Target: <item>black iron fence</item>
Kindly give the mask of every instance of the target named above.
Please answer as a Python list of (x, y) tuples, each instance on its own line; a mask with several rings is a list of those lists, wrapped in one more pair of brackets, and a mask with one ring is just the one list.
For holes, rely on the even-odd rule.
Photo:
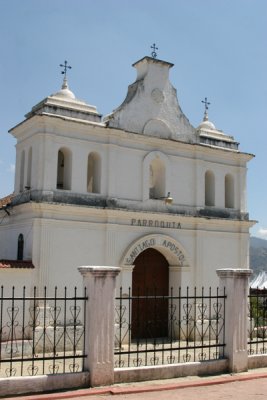
[(2, 285), (0, 293), (0, 377), (7, 377), (29, 375), (51, 374), (83, 371), (83, 361), (86, 356), (84, 352), (85, 335), (86, 305), (87, 296), (85, 289), (82, 296), (77, 296), (77, 287), (72, 294), (65, 288), (60, 294), (56, 287), (52, 296), (48, 294), (45, 287), (42, 294), (38, 293), (37, 287), (33, 288), (32, 293), (28, 294), (25, 287), (20, 294), (13, 286), (11, 293), (5, 293)]
[(115, 323), (115, 368), (170, 364), (196, 361), (215, 360), (224, 357), (225, 335), (224, 327), (225, 315), (225, 304), (226, 294), (220, 295), (217, 288), (213, 294), (210, 287), (206, 294), (203, 287), (198, 295), (196, 287), (191, 293), (188, 287), (183, 294), (181, 287), (176, 291), (172, 288), (169, 296), (158, 296), (156, 289), (148, 294), (133, 296), (130, 288), (125, 294), (121, 287), (119, 297), (116, 298)]
[(255, 354), (267, 354), (267, 288), (262, 289), (250, 289), (248, 305), (249, 305), (249, 321), (248, 344), (248, 354), (252, 355)]

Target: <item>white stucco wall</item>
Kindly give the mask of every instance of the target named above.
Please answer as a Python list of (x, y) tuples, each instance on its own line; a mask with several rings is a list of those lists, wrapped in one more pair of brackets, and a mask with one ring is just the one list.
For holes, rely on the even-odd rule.
[[(15, 296), (21, 297), (23, 293), (23, 286), (26, 286), (28, 290), (28, 288), (32, 288), (35, 284), (37, 271), (33, 269), (20, 269), (16, 268), (8, 269), (10, 268), (5, 269), (1, 268), (0, 271), (0, 282), (1, 280), (0, 286), (4, 285), (3, 286), (3, 293), (4, 297), (8, 297), (12, 296), (12, 289), (14, 285), (15, 291)], [(5, 303), (4, 305), (5, 309), (7, 307)]]
[(24, 242), (24, 260), (32, 260), (32, 221), (28, 220), (27, 222), (19, 221), (13, 221), (8, 224), (4, 224), (0, 226), (0, 259), (13, 260), (17, 260), (17, 248), (19, 234), (23, 234)]
[[(192, 127), (180, 108), (175, 91), (168, 79), (170, 63), (146, 57), (136, 63), (137, 81), (129, 87), (128, 95), (124, 103), (102, 122), (95, 108), (79, 102), (70, 91), (52, 96), (39, 103), (23, 122), (11, 130), (17, 142), (15, 189), (18, 204), (25, 193), (21, 193), (27, 182), (30, 148), (32, 152), (32, 167), (30, 191), (26, 191), (25, 203), (14, 207), (0, 227), (0, 258), (16, 259), (17, 239), (21, 232), (25, 239), (25, 258), (31, 259), (36, 267), (36, 284), (52, 286), (79, 285), (82, 280), (76, 268), (81, 265), (121, 265), (125, 253), (131, 246), (149, 235), (157, 235), (159, 242), (165, 236), (174, 241), (173, 245), (182, 251), (186, 260), (186, 266), (170, 264), (172, 282), (183, 285), (213, 285), (217, 283), (216, 268), (248, 268), (248, 254), (249, 229), (254, 223), (238, 212), (246, 213), (246, 167), (252, 155), (239, 152), (237, 144), (233, 138), (215, 129), (200, 131)], [(87, 194), (88, 155), (94, 152), (101, 161), (99, 193)], [(70, 161), (66, 189), (57, 184), (58, 150), (66, 151), (63, 169), (68, 170), (68, 157)], [(205, 175), (208, 170), (213, 177), (215, 190), (214, 206), (205, 206)], [(225, 177), (229, 173), (234, 181), (234, 206), (230, 209), (225, 209)], [(167, 192), (159, 196), (152, 196), (150, 165), (161, 182), (155, 193)], [(128, 264), (118, 280), (124, 284), (131, 283), (131, 269)], [(156, 247), (167, 259), (172, 259), (171, 254), (157, 243)], [(169, 191), (173, 201), (172, 205), (166, 205), (163, 198)], [(21, 158), (24, 151), (25, 157), (23, 175), (21, 171)], [(172, 224), (179, 225), (179, 229), (173, 228)], [(24, 182), (19, 181), (24, 174)]]
[[(63, 148), (71, 151), (72, 166), (70, 176), (72, 193), (87, 194), (87, 169), (88, 155), (92, 152), (96, 152), (101, 158), (101, 177), (100, 194), (119, 198), (141, 201), (148, 199), (149, 181), (149, 164), (147, 160), (154, 157), (159, 157), (166, 169), (165, 183), (166, 193), (171, 192), (174, 204), (195, 207), (203, 207), (205, 203), (205, 174), (208, 170), (212, 171), (215, 177), (215, 208), (225, 208), (225, 175), (230, 173), (234, 181), (234, 208), (246, 212), (246, 163), (251, 157), (227, 150), (211, 149), (205, 146), (195, 146), (153, 137), (149, 137), (93, 126), (89, 123), (81, 125), (73, 122), (66, 122), (56, 118), (49, 118), (45, 126), (36, 125), (41, 122), (43, 117), (37, 116), (34, 125), (32, 120), (24, 122), (30, 129), (19, 127), (23, 139), (17, 147), (17, 155), (15, 192), (19, 192), (20, 182), (20, 162), (21, 152), (25, 151), (25, 167), (24, 180), (26, 185), (27, 169), (27, 158), (30, 147), (32, 150), (32, 170), (31, 189), (46, 190), (55, 190), (57, 179), (57, 163), (58, 151)], [(37, 127), (39, 133), (35, 132)]]
[[(159, 239), (163, 236), (174, 242), (182, 253), (185, 260), (184, 265), (177, 264), (176, 272), (170, 272), (170, 286), (178, 287), (195, 286), (215, 287), (218, 283), (216, 268), (248, 268), (248, 251), (249, 241), (248, 224), (244, 222), (241, 235), (239, 222), (219, 221), (211, 223), (207, 220), (183, 216), (162, 215), (114, 210), (97, 210), (74, 206), (55, 205), (33, 206), (34, 222), (33, 226), (26, 224), (17, 227), (15, 217), (7, 230), (0, 226), (0, 238), (2, 245), (0, 251), (0, 258), (16, 258), (18, 232), (24, 232), (25, 238), (33, 236), (31, 251), (27, 250), (27, 254), (32, 253), (32, 258), (35, 269), (34, 273), (20, 273), (15, 285), (37, 285), (41, 287), (47, 286), (52, 292), (56, 284), (61, 291), (64, 286), (81, 288), (82, 280), (77, 267), (83, 265), (106, 265), (121, 266), (122, 272), (117, 280), (118, 286), (122, 285), (126, 287), (131, 286), (131, 273), (124, 265), (125, 254), (136, 242), (142, 243), (148, 235), (156, 235)], [(155, 246), (170, 262), (173, 266), (173, 253), (168, 249)], [(2, 284), (10, 286), (12, 282), (9, 275), (0, 272)], [(180, 224), (180, 229), (167, 228), (167, 223), (172, 223)], [(148, 221), (152, 221), (154, 226), (148, 226)], [(165, 228), (160, 227), (161, 222), (165, 224)], [(27, 249), (28, 243), (26, 238), (25, 243)], [(27, 204), (28, 209), (33, 205)], [(147, 226), (143, 225), (146, 220)]]

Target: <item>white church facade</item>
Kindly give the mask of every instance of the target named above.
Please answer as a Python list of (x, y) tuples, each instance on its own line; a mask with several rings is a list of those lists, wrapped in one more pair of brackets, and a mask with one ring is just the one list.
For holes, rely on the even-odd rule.
[(239, 151), (236, 140), (218, 129), (209, 121), (206, 108), (204, 119), (197, 129), (192, 126), (181, 110), (174, 89), (169, 80), (170, 63), (146, 56), (134, 64), (137, 71), (137, 80), (129, 86), (127, 95), (122, 105), (103, 119), (95, 107), (77, 99), (68, 87), (65, 77), (61, 91), (48, 97), (32, 108), (24, 120), (9, 131), (17, 139), (15, 185), (12, 200), (1, 208), (0, 243), (0, 274), (2, 284), (47, 286), (48, 288), (81, 285), (82, 279), (76, 267), (85, 265), (102, 266), (118, 266), (122, 269), (116, 283), (124, 289), (159, 285), (164, 295), (173, 286), (217, 286), (216, 268), (249, 268), (249, 228), (255, 223), (249, 219), (246, 203), (246, 180), (247, 164), (253, 156)]

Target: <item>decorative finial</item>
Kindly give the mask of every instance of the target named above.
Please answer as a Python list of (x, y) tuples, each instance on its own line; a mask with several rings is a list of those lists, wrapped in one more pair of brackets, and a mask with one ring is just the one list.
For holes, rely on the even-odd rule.
[(60, 68), (61, 67), (65, 69), (62, 71), (61, 70), (61, 74), (64, 74), (64, 79), (66, 79), (67, 69), (71, 69), (72, 67), (70, 65), (66, 65), (68, 64), (66, 60), (65, 59), (64, 64), (60, 64)]
[(155, 44), (155, 43), (151, 46), (149, 47), (154, 50), (152, 51), (151, 55), (153, 59), (154, 57), (154, 60), (157, 56), (157, 54), (155, 50), (159, 50), (158, 49)]
[(207, 101), (207, 97), (204, 98), (206, 99), (201, 101), (203, 104), (204, 102), (205, 108), (203, 121), (208, 121), (208, 112), (207, 112), (209, 108), (208, 107), (211, 103)]

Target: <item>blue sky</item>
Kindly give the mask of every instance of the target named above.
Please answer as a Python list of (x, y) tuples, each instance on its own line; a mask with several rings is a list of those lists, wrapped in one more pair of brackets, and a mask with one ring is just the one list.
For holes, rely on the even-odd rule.
[(72, 66), (69, 76), (69, 84), (76, 97), (96, 106), (103, 115), (108, 114), (122, 102), (127, 92), (127, 86), (135, 80), (136, 74), (132, 64), (151, 52), (150, 46), (155, 42), (158, 48), (158, 58), (175, 64), (171, 71), (171, 81), (177, 91), (180, 104), (184, 112), (194, 126), (198, 126), (203, 116), (202, 98), (207, 97), (211, 103), (209, 116), (216, 127), (233, 136), (240, 142), (240, 150), (257, 155), (248, 165), (248, 209), (251, 219), (260, 221), (250, 232), (254, 235), (267, 238), (267, 117), (267, 0), (87, 0), (0, 0), (0, 197), (13, 192), (15, 155), (15, 141), (7, 131), (21, 121), (33, 105), (60, 88), (62, 79), (59, 66), (66, 58)]

